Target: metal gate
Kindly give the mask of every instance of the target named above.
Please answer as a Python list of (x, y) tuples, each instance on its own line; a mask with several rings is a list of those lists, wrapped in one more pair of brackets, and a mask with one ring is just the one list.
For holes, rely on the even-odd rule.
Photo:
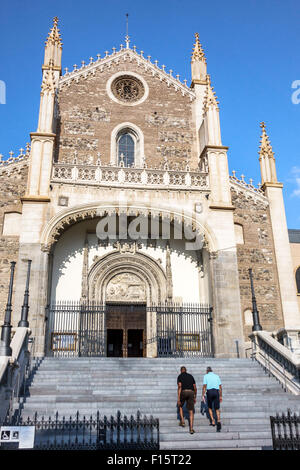
[(46, 355), (51, 356), (63, 356), (67, 357), (78, 356), (106, 356), (105, 317), (105, 306), (94, 303), (68, 302), (61, 301), (46, 308), (47, 331), (46, 338)]
[(151, 340), (157, 342), (157, 353), (158, 357), (212, 357), (214, 354), (213, 348), (212, 327), (212, 306), (201, 304), (164, 304), (162, 305), (149, 307), (151, 311), (156, 313), (156, 336)]
[[(151, 323), (155, 325), (152, 336), (147, 338), (143, 346), (145, 350), (150, 343), (155, 345), (155, 350), (158, 357), (210, 357), (214, 355), (212, 335), (212, 307), (202, 304), (183, 304), (165, 303), (167, 304), (147, 306), (147, 311), (152, 317)], [(106, 319), (106, 304), (86, 303), (61, 301), (48, 307), (46, 317), (46, 356), (55, 356), (74, 357), (81, 356), (107, 356)]]

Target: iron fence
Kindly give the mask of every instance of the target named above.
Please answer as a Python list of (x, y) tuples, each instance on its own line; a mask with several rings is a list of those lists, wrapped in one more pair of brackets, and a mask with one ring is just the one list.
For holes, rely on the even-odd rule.
[(214, 356), (212, 330), (212, 307), (204, 304), (166, 304), (151, 306), (149, 310), (156, 313), (156, 333), (152, 341), (156, 341), (157, 345), (157, 353), (158, 357), (210, 357)]
[(105, 305), (99, 305), (93, 302), (86, 303), (65, 301), (61, 301), (54, 304), (49, 305), (46, 309), (47, 332), (46, 339), (46, 354), (49, 356), (61, 356), (65, 357), (80, 356), (106, 356), (105, 315)]
[(298, 425), (300, 424), (300, 416), (295, 413), (292, 415), (291, 411), (292, 410), (288, 409), (286, 416), (283, 412), (281, 416), (277, 413), (276, 417), (271, 416), (270, 419), (272, 435), (273, 446), (273, 450), (300, 450), (300, 437)]
[[(157, 418), (142, 416), (138, 410), (136, 418), (132, 414), (129, 419), (126, 415), (122, 417), (119, 411), (116, 417), (111, 416), (110, 418), (105, 416), (101, 418), (99, 412), (94, 416), (80, 418), (79, 412), (77, 412), (76, 417), (65, 418), (64, 415), (60, 420), (57, 412), (54, 418), (50, 417), (46, 420), (44, 417), (38, 418), (37, 413), (31, 418), (23, 420), (21, 416), (2, 425), (9, 426), (34, 426), (35, 430), (34, 450), (128, 450), (132, 449), (137, 450), (159, 450), (159, 421)], [(18, 449), (17, 443), (14, 445), (2, 443), (1, 449)]]
[[(147, 312), (153, 316), (151, 335), (146, 334), (143, 346), (154, 345), (158, 357), (212, 357), (214, 354), (212, 328), (212, 307), (204, 304), (178, 304), (168, 303), (147, 306)], [(103, 304), (62, 301), (47, 307), (46, 318), (47, 322), (46, 335), (46, 355), (62, 357), (93, 356), (107, 356), (106, 318), (108, 305)], [(120, 310), (122, 305), (117, 305)]]

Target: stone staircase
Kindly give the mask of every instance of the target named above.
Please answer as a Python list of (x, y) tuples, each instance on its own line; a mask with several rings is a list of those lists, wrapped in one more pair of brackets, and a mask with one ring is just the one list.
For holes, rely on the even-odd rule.
[[(21, 404), (23, 418), (32, 417), (36, 411), (39, 417), (54, 416), (57, 411), (60, 417), (74, 415), (78, 412), (88, 417), (95, 414), (99, 410), (101, 415), (115, 416), (118, 410), (129, 416), (140, 410), (142, 414), (159, 418), (160, 424), (160, 448), (181, 450), (204, 449), (270, 449), (272, 445), (270, 423), (269, 417), (277, 412), (286, 412), (288, 407), (294, 412), (300, 412), (300, 402), (299, 397), (284, 392), (280, 384), (273, 378), (268, 377), (259, 365), (249, 359), (170, 359), (132, 358), (128, 359), (112, 358), (44, 358), (35, 373), (28, 391)], [(203, 375), (208, 364), (221, 377), (223, 388), (223, 402), (221, 406), (222, 431), (218, 434), (215, 427), (210, 426), (207, 417), (200, 414), (200, 404)], [(195, 378), (198, 389), (198, 398), (195, 409), (194, 435), (189, 434), (187, 420), (185, 429), (178, 426), (177, 411), (177, 377), (183, 364)]]

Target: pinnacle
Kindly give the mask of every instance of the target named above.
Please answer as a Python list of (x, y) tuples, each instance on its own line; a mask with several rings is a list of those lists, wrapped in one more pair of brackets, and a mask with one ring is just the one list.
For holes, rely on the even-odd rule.
[(219, 109), (217, 98), (213, 87), (211, 86), (211, 82), (210, 77), (211, 76), (207, 75), (207, 85), (205, 93), (203, 106), (205, 111), (211, 106), (216, 107), (214, 108)]
[(274, 154), (271, 143), (266, 131), (266, 127), (265, 122), (261, 122), (260, 125), (260, 126), (262, 129), (262, 133), (260, 143), (259, 152), (260, 156), (267, 156), (270, 158), (274, 158)]
[(54, 17), (53, 20), (53, 25), (49, 33), (46, 41), (46, 45), (49, 44), (57, 44), (61, 46), (62, 44), (61, 38), (58, 27), (57, 28), (58, 22), (58, 17)]
[(194, 48), (192, 54), (192, 62), (198, 61), (206, 63), (206, 60), (204, 52), (199, 39), (199, 34), (197, 33), (195, 33), (195, 41)]

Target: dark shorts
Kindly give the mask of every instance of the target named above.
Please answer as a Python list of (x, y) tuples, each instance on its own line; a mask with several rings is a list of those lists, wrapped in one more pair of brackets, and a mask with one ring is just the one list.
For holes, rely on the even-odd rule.
[(207, 390), (207, 402), (208, 408), (213, 409), (217, 410), (220, 408), (219, 391), (220, 390), (214, 389), (209, 389), (211, 390)]
[(190, 390), (183, 390), (181, 393), (180, 398), (181, 406), (183, 406), (186, 401), (187, 410), (193, 410), (194, 408), (194, 391)]

